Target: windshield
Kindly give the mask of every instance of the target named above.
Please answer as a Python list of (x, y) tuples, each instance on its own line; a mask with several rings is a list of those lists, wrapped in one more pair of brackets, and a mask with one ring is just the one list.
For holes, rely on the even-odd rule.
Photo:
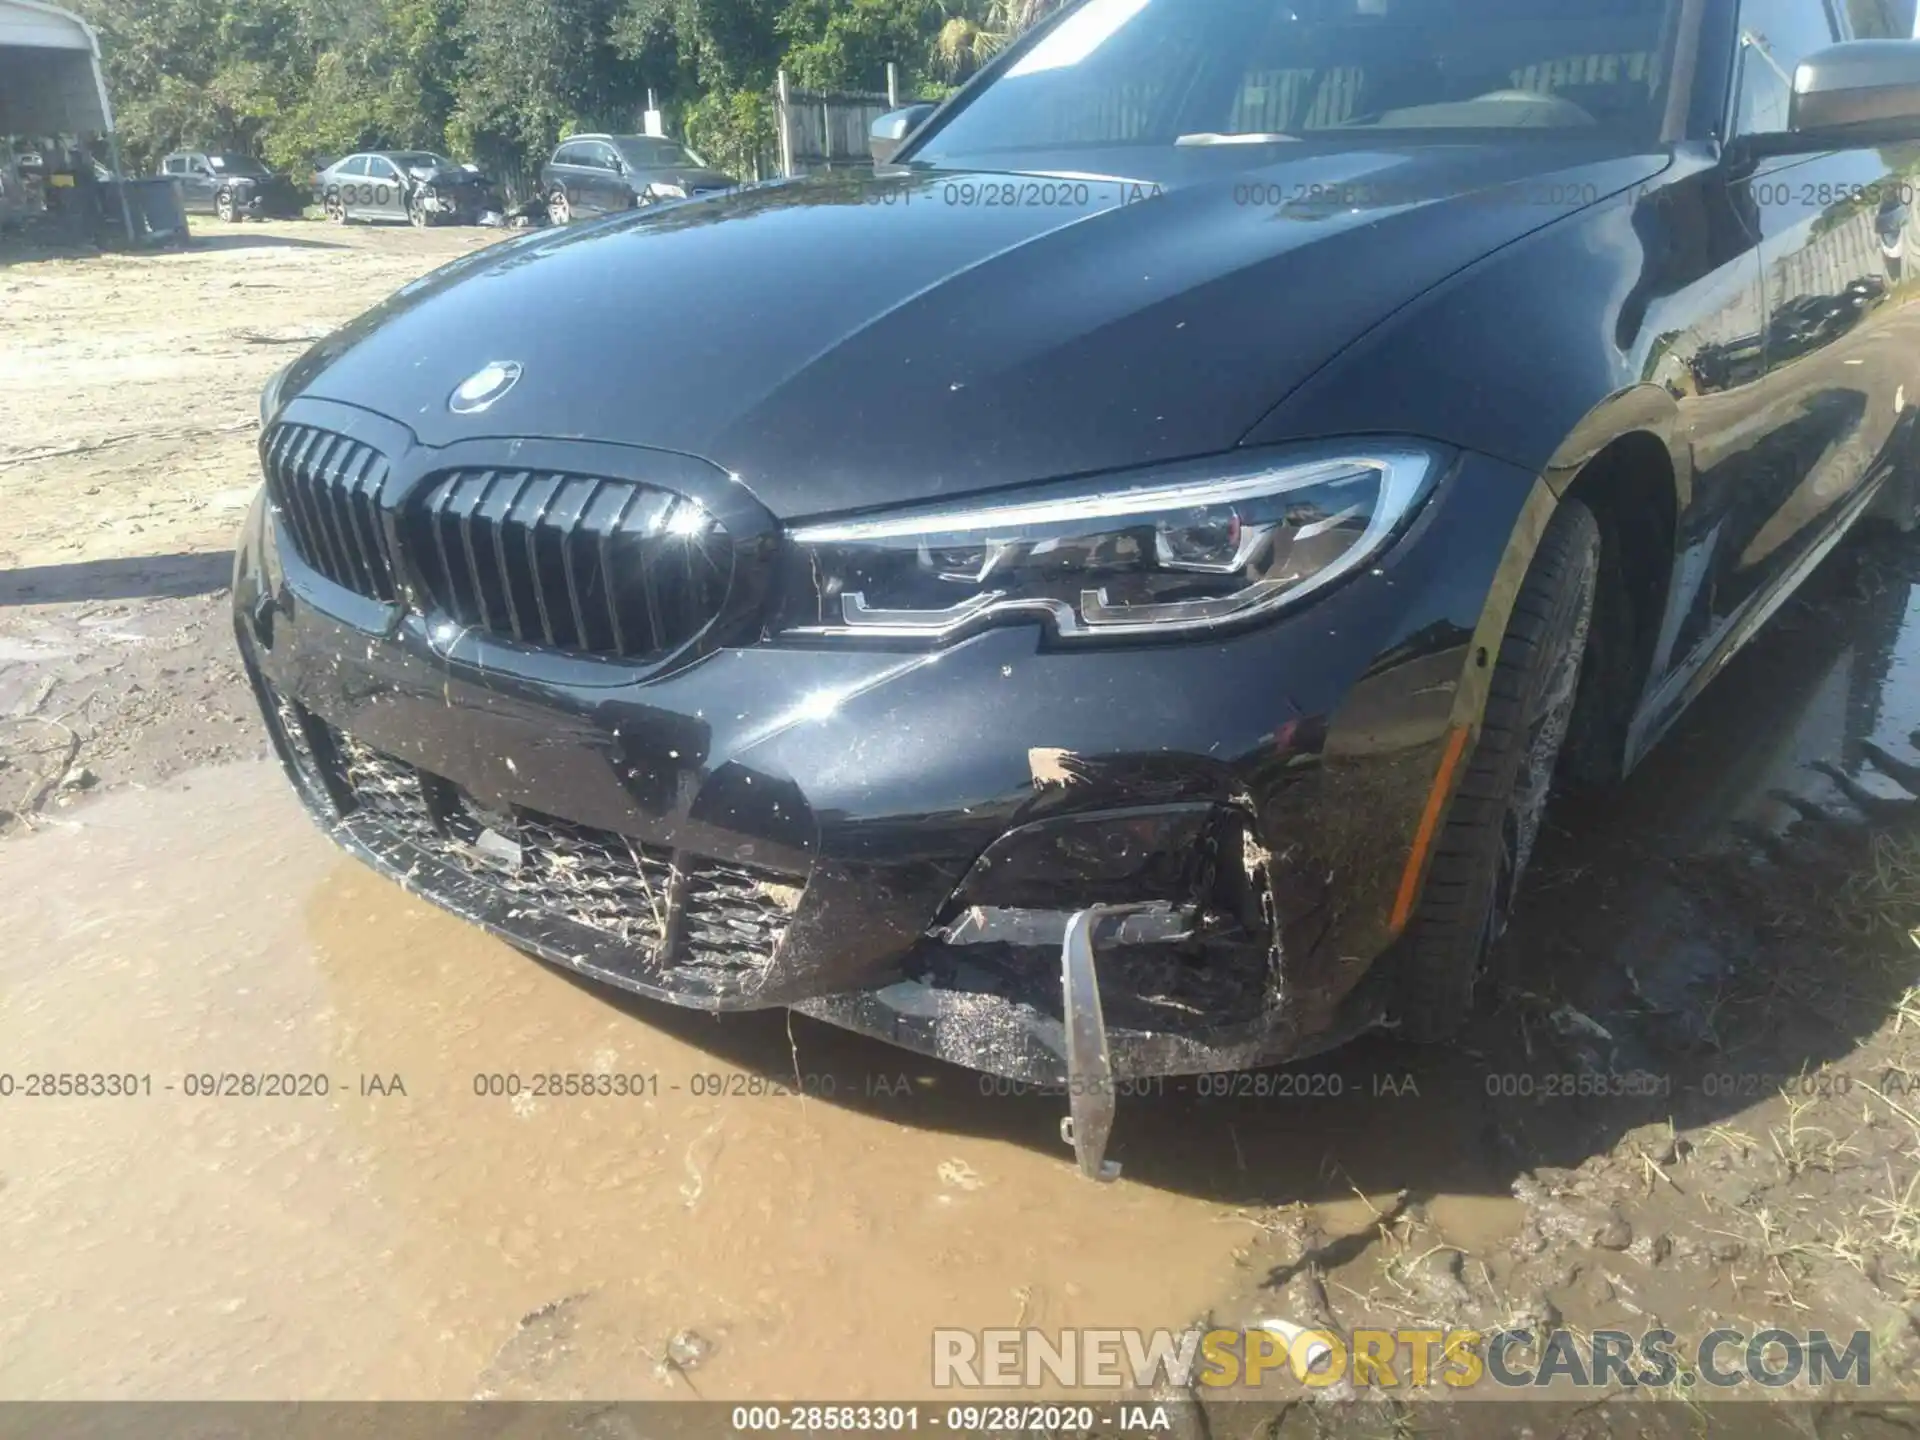
[(1014, 54), (1004, 68), (907, 157), (912, 163), (949, 164), (957, 157), (1090, 147), (1256, 145), (1394, 132), (1397, 139), (1444, 141), (1460, 131), (1611, 133), (1641, 143), (1657, 136), (1667, 84), (1674, 0), (1229, 0), (1087, 0)]
[(619, 149), (628, 162), (638, 168), (704, 166), (705, 162), (683, 145), (669, 139), (650, 137), (632, 137), (620, 142)]
[(264, 176), (268, 173), (263, 165), (248, 157), (223, 154), (216, 154), (208, 156), (210, 167), (216, 172), (247, 176)]

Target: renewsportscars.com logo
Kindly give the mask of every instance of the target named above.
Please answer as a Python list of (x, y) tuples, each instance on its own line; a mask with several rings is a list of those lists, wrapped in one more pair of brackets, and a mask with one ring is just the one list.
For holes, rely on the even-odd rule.
[(1576, 1332), (1418, 1328), (1334, 1330), (1301, 1328), (1277, 1321), (1251, 1330), (1011, 1329), (933, 1331), (932, 1380), (936, 1388), (1152, 1389), (1163, 1384), (1214, 1389), (1284, 1387), (1459, 1391), (1559, 1388), (1619, 1390), (1804, 1386), (1813, 1390), (1838, 1382), (1864, 1388), (1871, 1384), (1871, 1337), (1864, 1330), (1840, 1340), (1821, 1332), (1714, 1330), (1689, 1347), (1670, 1330)]

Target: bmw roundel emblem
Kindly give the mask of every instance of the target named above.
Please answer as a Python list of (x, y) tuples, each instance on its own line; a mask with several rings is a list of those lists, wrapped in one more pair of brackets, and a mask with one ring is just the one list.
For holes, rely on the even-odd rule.
[(512, 389), (522, 374), (522, 364), (511, 361), (493, 361), (461, 383), (454, 391), (449, 401), (449, 407), (455, 414), (475, 414), (486, 410)]

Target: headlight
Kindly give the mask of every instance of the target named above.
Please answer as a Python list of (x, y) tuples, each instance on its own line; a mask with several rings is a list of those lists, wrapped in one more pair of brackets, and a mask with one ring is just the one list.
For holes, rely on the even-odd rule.
[(260, 421), (263, 427), (270, 423), (279, 409), (281, 391), (288, 373), (292, 366), (292, 361), (275, 373), (264, 386), (259, 399)]
[(1440, 455), (1408, 447), (1382, 447), (1352, 452), (1229, 457), (1105, 480), (1035, 487), (1009, 499), (967, 507), (922, 508), (855, 520), (809, 524), (790, 532), (780, 628), (787, 633), (948, 640), (999, 620), (1042, 619), (1062, 638), (1140, 637), (1201, 630), (1262, 615), (1303, 599), (1374, 558), (1426, 495), (1441, 467)]
[(651, 194), (657, 198), (685, 198), (687, 191), (683, 185), (665, 182), (652, 182), (649, 187)]

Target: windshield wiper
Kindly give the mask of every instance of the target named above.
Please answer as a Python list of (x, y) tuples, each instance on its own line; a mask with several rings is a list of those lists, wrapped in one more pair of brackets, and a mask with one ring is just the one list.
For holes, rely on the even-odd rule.
[(1296, 142), (1302, 138), (1296, 135), (1276, 132), (1230, 133), (1212, 132), (1196, 132), (1178, 136), (1173, 143), (1177, 146), (1199, 146)]

